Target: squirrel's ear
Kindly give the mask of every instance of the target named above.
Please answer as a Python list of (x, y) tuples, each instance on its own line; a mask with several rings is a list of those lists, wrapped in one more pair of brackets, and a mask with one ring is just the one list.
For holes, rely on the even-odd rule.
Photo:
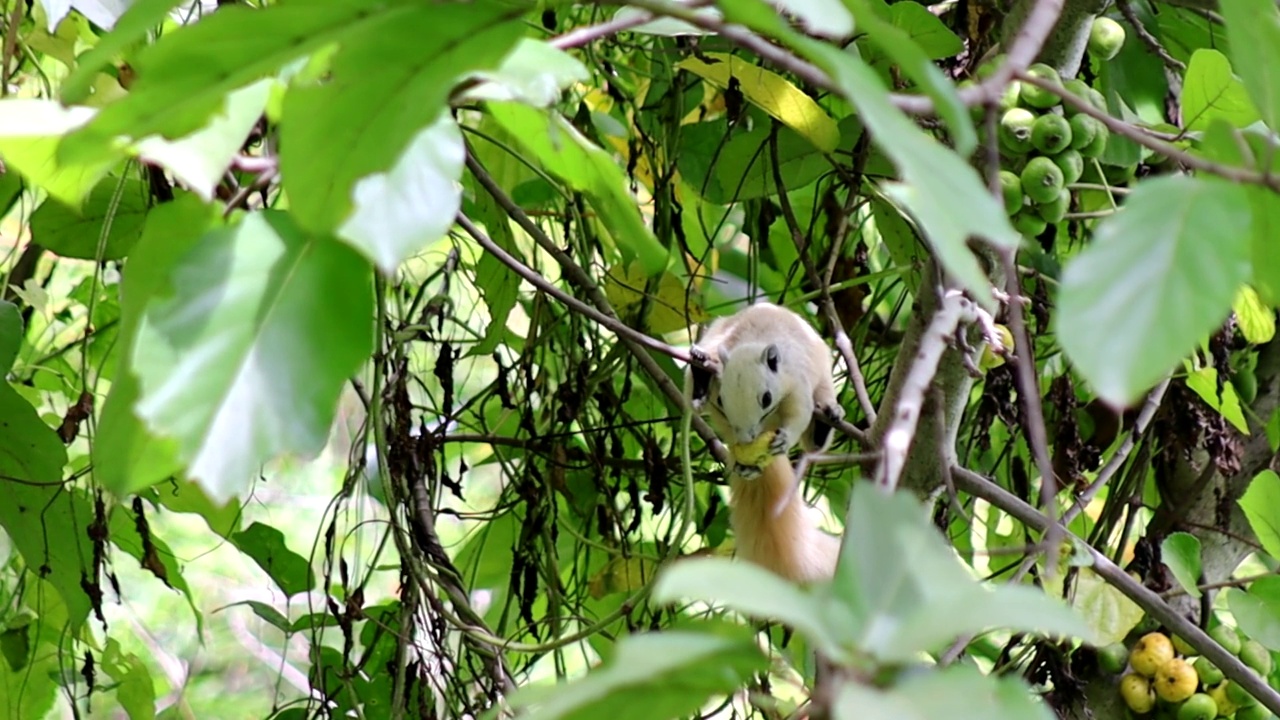
[(778, 368), (778, 348), (776, 344), (769, 344), (762, 353), (762, 360), (769, 368), (773, 372), (777, 372)]

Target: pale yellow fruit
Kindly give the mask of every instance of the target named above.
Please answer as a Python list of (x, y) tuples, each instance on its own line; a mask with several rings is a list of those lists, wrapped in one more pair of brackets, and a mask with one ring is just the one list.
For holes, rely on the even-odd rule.
[(1153, 677), (1160, 667), (1174, 658), (1175, 654), (1172, 643), (1166, 635), (1158, 632), (1153, 632), (1145, 635), (1134, 645), (1129, 658), (1129, 662), (1134, 671), (1148, 678)]
[(1193, 667), (1182, 658), (1174, 658), (1165, 663), (1158, 668), (1154, 678), (1154, 684), (1157, 695), (1163, 700), (1170, 703), (1177, 703), (1185, 700), (1195, 694), (1199, 680), (1198, 675)]
[(1126, 704), (1136, 714), (1146, 714), (1154, 708), (1156, 701), (1156, 697), (1149, 680), (1145, 677), (1134, 673), (1129, 673), (1122, 677), (1120, 684), (1120, 693)]
[(1208, 694), (1214, 699), (1220, 716), (1231, 716), (1239, 709), (1237, 705), (1231, 701), (1227, 694), (1227, 681), (1224, 682), (1208, 690)]
[(775, 435), (775, 431), (766, 431), (749, 443), (739, 443), (729, 446), (736, 464), (755, 467), (760, 467), (766, 464), (773, 455), (768, 448)]

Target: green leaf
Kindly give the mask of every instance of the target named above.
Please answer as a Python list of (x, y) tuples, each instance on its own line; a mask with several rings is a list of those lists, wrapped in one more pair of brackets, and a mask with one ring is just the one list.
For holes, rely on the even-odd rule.
[(436, 122), (419, 132), (394, 165), (387, 172), (368, 175), (357, 181), (352, 191), (354, 209), (336, 233), (374, 261), (385, 275), (393, 275), (399, 264), (448, 233), (461, 206), (461, 187), (459, 183), (465, 161), (465, 147), (460, 129), (448, 111), (441, 113)]
[(485, 69), (472, 73), (474, 77), (484, 81), (462, 93), (462, 99), (474, 101), (517, 101), (540, 107), (548, 107), (558, 99), (564, 89), (578, 82), (588, 82), (591, 74), (577, 58), (544, 42), (528, 38), (521, 38), (513, 50), (496, 69)]
[(8, 372), (16, 358), (24, 338), (24, 329), (21, 314), (16, 305), (6, 301), (0, 300), (0, 376)]
[(238, 530), (242, 513), (241, 503), (234, 499), (222, 506), (215, 504), (198, 484), (187, 481), (176, 481), (155, 490), (154, 499), (170, 511), (180, 513), (193, 513), (202, 517), (213, 532), (227, 539)]
[(975, 169), (961, 157), (928, 135), (889, 102), (888, 93), (880, 79), (862, 62), (851, 55), (820, 43), (800, 42), (808, 51), (826, 64), (847, 99), (857, 107), (860, 116), (877, 144), (890, 158), (901, 174), (902, 183), (885, 185), (884, 191), (916, 219), (944, 268), (984, 307), (993, 308), (994, 302), (989, 281), (967, 243), (969, 236), (981, 237), (997, 246), (1013, 248), (1020, 244), (1020, 236), (1012, 227), (1001, 202), (985, 189), (985, 184)]
[(1191, 597), (1199, 598), (1201, 594), (1198, 586), (1201, 573), (1201, 545), (1199, 539), (1187, 532), (1175, 532), (1166, 537), (1162, 543), (1161, 548), (1163, 562), (1170, 570), (1178, 581)]
[(580, 132), (559, 115), (512, 103), (491, 103), (487, 106), (492, 117), (530, 152), (545, 169), (588, 197), (614, 241), (639, 260), (650, 275), (655, 275), (666, 268), (669, 252), (655, 237), (642, 218), (635, 199), (628, 190), (628, 182), (623, 169), (611, 155), (588, 141)]
[(633, 720), (666, 720), (695, 712), (713, 697), (732, 693), (754, 673), (767, 669), (768, 661), (748, 637), (728, 637), (685, 630), (624, 636), (619, 640), (614, 657), (604, 665), (574, 682), (552, 686), (526, 686), (509, 699), (514, 708), (529, 708), (522, 716), (531, 720), (594, 720), (611, 717)]
[(1270, 0), (1223, 0), (1220, 5), (1226, 27), (1233, 67), (1242, 79), (1255, 106), (1268, 126), (1274, 131), (1280, 128), (1280, 12)]
[(64, 134), (81, 126), (95, 115), (93, 109), (81, 107), (63, 107), (53, 100), (19, 99), (0, 100), (0, 156), (8, 167), (21, 173), (29, 182), (42, 188), (55, 198), (68, 206), (78, 207), (87, 193), (97, 185), (122, 154), (106, 157), (98, 157), (87, 163), (66, 162), (58, 158), (59, 144)]
[(265, 108), (274, 80), (263, 80), (230, 93), (227, 97), (225, 109), (200, 130), (176, 140), (168, 140), (158, 136), (149, 137), (136, 144), (136, 152), (142, 159), (161, 166), (168, 170), (188, 188), (207, 201), (213, 200), (215, 187), (220, 182), (234, 158), (241, 150), (249, 134), (259, 120)]
[[(710, 203), (725, 205), (751, 199), (776, 196), (778, 191), (773, 170), (770, 126), (766, 123), (757, 124), (750, 130), (729, 132), (727, 120), (720, 120), (689, 124), (682, 127), (679, 139), (681, 149), (676, 159), (680, 172), (689, 186)], [(783, 127), (777, 133), (777, 152), (784, 189), (793, 190), (805, 187), (830, 170), (830, 162), (807, 140), (790, 129)]]
[(1270, 469), (1265, 469), (1255, 475), (1246, 492), (1238, 501), (1260, 543), (1271, 558), (1280, 560), (1280, 476)]
[(854, 27), (853, 17), (838, 0), (775, 0), (778, 9), (794, 17), (808, 33), (829, 38), (843, 38), (852, 34)]
[[(512, 6), (483, 0), (472, 3), (420, 4), (380, 14), (380, 19), (349, 35), (331, 62), (331, 77), (321, 85), (292, 87), (285, 98), (280, 157), (282, 176), (292, 209), (303, 226), (315, 232), (330, 232), (357, 213), (366, 227), (382, 203), (395, 202), (396, 212), (410, 216), (425, 191), (436, 187), (441, 178), (458, 177), (452, 170), (457, 133), (441, 115), (447, 111), (448, 92), (462, 75), (497, 66), (523, 33)], [(391, 170), (390, 179), (413, 172), (412, 165), (431, 153), (430, 143), (446, 139), (451, 149), (434, 159), (431, 185), (409, 187), (413, 191), (403, 198), (384, 190), (387, 180), (374, 180), (372, 188), (359, 185), (361, 179)], [(397, 230), (401, 234), (423, 233), (423, 216)], [(446, 218), (431, 216), (430, 232), (453, 219), (456, 210)], [(436, 238), (420, 234), (417, 247)], [(369, 228), (357, 240), (367, 246)], [(378, 253), (378, 263), (385, 269), (384, 253)], [(422, 131), (439, 121), (436, 131)], [(396, 239), (396, 247), (407, 244), (406, 239)]]
[(1017, 677), (999, 677), (985, 675), (975, 667), (957, 664), (908, 676), (887, 690), (881, 690), (860, 683), (843, 683), (834, 708), (835, 720), (930, 720), (941, 717), (950, 720), (1052, 720), (1055, 716), (1045, 703), (1035, 701), (1029, 688)]
[(682, 560), (663, 570), (655, 583), (652, 594), (654, 601), (661, 603), (671, 603), (684, 599), (712, 602), (754, 618), (784, 622), (803, 635), (821, 651), (837, 658), (843, 654), (823, 621), (819, 601), (801, 588), (754, 564), (712, 557)]
[[(59, 202), (45, 202), (33, 214), (30, 221), (31, 233), (49, 250), (63, 257), (86, 259), (118, 259), (127, 255), (140, 236), (148, 209), (147, 190), (141, 181), (134, 179), (107, 178), (93, 189), (83, 209), (79, 212)], [(104, 243), (101, 236), (105, 227), (109, 227)]]
[(0, 632), (0, 652), (11, 671), (21, 671), (27, 666), (31, 658), (30, 625), (23, 625), (19, 627), (13, 627)]
[(1080, 568), (1077, 572), (1073, 595), (1071, 599), (1072, 605), (1089, 624), (1094, 634), (1094, 644), (1099, 647), (1122, 641), (1145, 616), (1145, 611), (1116, 588), (1105, 581), (1090, 568)]
[[(474, 346), (468, 355), (487, 355), (493, 353), (497, 346), (505, 340), (509, 331), (506, 320), (517, 303), (521, 282), (511, 269), (491, 253), (481, 252), (475, 263), (475, 285), (484, 299), (490, 320), (483, 341)], [(476, 219), (482, 224), (490, 238), (502, 248), (515, 257), (520, 257), (508, 217), (488, 192), (481, 189), (475, 193)]]
[(1139, 182), (1119, 213), (1100, 222), (1090, 245), (1065, 266), (1062, 277), (1057, 324), (1058, 339), (1070, 360), (1105, 400), (1123, 406), (1134, 401), (1196, 347), (1201, 337), (1213, 331), (1225, 319), (1240, 284), (1248, 279), (1249, 207), (1243, 189), (1236, 184), (1184, 176), (1168, 176)]
[(259, 522), (255, 522), (245, 530), (232, 535), (231, 540), (239, 550), (253, 559), (288, 597), (311, 590), (315, 587), (315, 575), (308, 561), (288, 548), (283, 533), (277, 529)]
[(1234, 587), (1227, 590), (1227, 604), (1240, 630), (1249, 638), (1257, 641), (1272, 651), (1280, 651), (1280, 577), (1271, 576), (1261, 578), (1252, 582), (1247, 592)]
[(1257, 346), (1269, 342), (1276, 334), (1276, 320), (1275, 309), (1265, 304), (1256, 290), (1248, 285), (1241, 287), (1233, 303), (1233, 308), (1239, 328), (1246, 341)]
[[(421, 7), (406, 0), (396, 0), (373, 7), (356, 0), (304, 0), (292, 3), (278, 4), (259, 10), (236, 4), (224, 7), (217, 12), (168, 33), (136, 55), (133, 62), (137, 78), (127, 96), (105, 107), (73, 143), (84, 143), (92, 137), (124, 135), (139, 138), (157, 134), (172, 138), (198, 130), (223, 103), (225, 95), (280, 68), (286, 63), (332, 43), (344, 43), (365, 33), (408, 21), (415, 29)], [(395, 73), (378, 72), (382, 78)]]
[(733, 55), (709, 52), (680, 61), (676, 66), (699, 76), (724, 90), (734, 82), (744, 98), (807, 140), (820, 151), (827, 153), (834, 151), (839, 143), (840, 135), (836, 122), (813, 99), (780, 75)]
[(342, 384), (367, 359), (372, 347), (372, 279), (368, 264), (352, 249), (332, 239), (304, 234), (281, 212), (265, 211), (247, 215), (239, 225), (210, 231), (178, 261), (170, 276), (173, 294), (153, 296), (137, 332), (132, 358), (142, 394), (135, 410), (153, 432), (176, 439), (190, 477), (200, 483), (215, 502), (222, 503), (246, 488), (262, 463), (286, 451), (309, 457), (325, 445)]
[(0, 383), (0, 477), (15, 479), (5, 482), (5, 499), (0, 504), (0, 525), (23, 557), (28, 568), (51, 582), (67, 605), (71, 627), (80, 628), (91, 610), (90, 599), (81, 588), (81, 579), (91, 577), (92, 552), (85, 527), (93, 518), (92, 507), (76, 494), (63, 492), (62, 471), (67, 459), (65, 447), (55, 433), (41, 420), (33, 407), (6, 383)]
[[(42, 718), (49, 717), (60, 686), (54, 681), (61, 676), (60, 649), (55, 640), (33, 643), (28, 655), (29, 661), (22, 669), (11, 669), (8, 662), (0, 661), (0, 717), (11, 718)], [(55, 602), (53, 592), (41, 582), (37, 592), (28, 592), (28, 602), (34, 604)], [(57, 627), (48, 629), (47, 635), (56, 635), (64, 630), (60, 622)]]
[(121, 285), (121, 321), (119, 333), (119, 365), (129, 370), (118, 374), (104, 403), (95, 439), (90, 449), (95, 479), (120, 498), (159, 482), (179, 469), (178, 446), (174, 440), (158, 436), (147, 429), (134, 409), (139, 393), (138, 379), (132, 371), (133, 345), (148, 302), (156, 294), (173, 292), (168, 286), (170, 274), (178, 259), (196, 245), (207, 229), (218, 222), (219, 211), (203, 204), (195, 196), (179, 193), (174, 201), (157, 206), (147, 216), (141, 237), (131, 252)]
[(977, 583), (961, 565), (945, 541), (927, 521), (924, 509), (913, 497), (902, 493), (887, 495), (872, 483), (854, 484), (840, 558), (829, 592), (829, 602), (844, 612), (832, 609), (831, 632), (835, 637), (826, 640), (854, 647), (884, 662), (912, 662), (920, 652), (932, 651), (958, 636), (998, 628), (1052, 635), (1090, 637), (1089, 629), (1073, 611), (1040, 590), (1020, 586), (998, 585), (989, 589)]
[(1201, 48), (1193, 53), (1184, 78), (1181, 99), (1185, 129), (1194, 131), (1206, 129), (1214, 119), (1221, 119), (1235, 127), (1244, 128), (1259, 119), (1258, 111), (1251, 101), (1245, 88), (1232, 72), (1230, 63), (1225, 55), (1215, 49)]
[(91, 48), (79, 56), (70, 72), (60, 85), (60, 97), (63, 104), (69, 105), (81, 102), (88, 98), (99, 72), (110, 64), (113, 58), (127, 49), (136, 42), (144, 40), (149, 32), (162, 21), (170, 10), (182, 0), (135, 0), (119, 19), (109, 33), (99, 38)]

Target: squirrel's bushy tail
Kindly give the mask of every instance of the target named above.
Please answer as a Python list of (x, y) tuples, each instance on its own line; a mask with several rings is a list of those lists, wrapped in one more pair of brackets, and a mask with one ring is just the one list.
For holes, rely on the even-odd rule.
[(736, 538), (737, 554), (741, 559), (757, 564), (787, 579), (802, 583), (829, 579), (833, 575), (840, 548), (840, 539), (818, 529), (818, 512), (806, 504), (795, 486), (796, 479), (789, 461), (785, 456), (777, 456), (763, 469), (759, 477), (750, 480), (731, 474), (730, 484), (733, 495), (731, 506), (731, 522)]

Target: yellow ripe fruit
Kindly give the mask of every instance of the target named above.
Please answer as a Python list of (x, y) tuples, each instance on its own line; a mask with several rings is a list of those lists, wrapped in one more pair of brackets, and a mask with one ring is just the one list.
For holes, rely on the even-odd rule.
[(1177, 703), (1185, 700), (1195, 694), (1199, 680), (1198, 675), (1193, 667), (1182, 658), (1174, 658), (1165, 663), (1158, 668), (1153, 681), (1157, 695), (1163, 700), (1170, 703)]
[(775, 435), (774, 430), (763, 433), (749, 443), (740, 443), (731, 445), (730, 449), (736, 463), (744, 466), (760, 467), (766, 464), (772, 456), (769, 450), (769, 446)]
[(1231, 701), (1227, 694), (1227, 680), (1218, 685), (1209, 689), (1208, 693), (1215, 701), (1220, 716), (1231, 716), (1239, 709), (1237, 705)]
[(1153, 632), (1145, 635), (1134, 645), (1130, 655), (1129, 661), (1134, 671), (1148, 678), (1153, 677), (1159, 668), (1175, 657), (1173, 645), (1167, 636), (1158, 632)]
[(1126, 704), (1135, 714), (1146, 714), (1154, 708), (1156, 700), (1155, 694), (1148, 679), (1135, 673), (1129, 673), (1122, 677), (1120, 684), (1120, 693)]

